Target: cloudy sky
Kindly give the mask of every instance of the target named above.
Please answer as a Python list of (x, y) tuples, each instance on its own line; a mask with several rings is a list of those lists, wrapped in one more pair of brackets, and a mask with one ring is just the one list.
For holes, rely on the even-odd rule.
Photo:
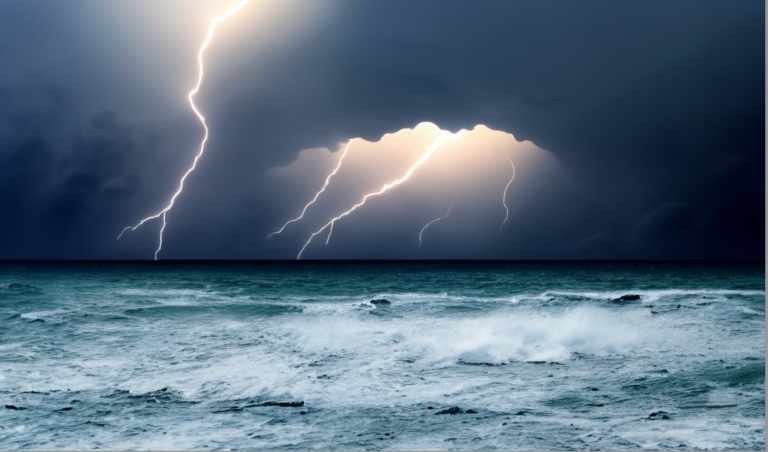
[[(371, 194), (412, 172), (408, 178), (340, 219), (311, 239), (301, 259), (764, 259), (765, 240), (765, 3), (757, 0), (724, 1), (312, 0), (252, 0), (218, 27), (204, 55), (205, 77), (195, 101), (211, 129), (205, 152), (168, 214), (159, 259), (295, 259), (313, 234)], [(166, 208), (197, 153), (204, 131), (185, 97), (197, 82), (197, 55), (211, 21), (237, 5), (235, 1), (0, 0), (0, 259), (152, 259), (158, 247), (162, 217), (116, 239), (122, 230)], [(337, 172), (304, 217), (268, 239), (268, 235), (298, 216), (323, 185), (354, 137)], [(423, 156), (444, 133), (465, 133), (442, 141), (424, 161)]]

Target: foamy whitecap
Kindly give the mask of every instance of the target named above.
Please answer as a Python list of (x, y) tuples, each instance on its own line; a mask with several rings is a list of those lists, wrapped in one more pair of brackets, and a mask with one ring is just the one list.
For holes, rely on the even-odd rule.
[[(3, 325), (1, 388), (8, 403), (28, 410), (1, 410), (0, 446), (5, 449), (107, 448), (148, 449), (437, 449), (561, 449), (574, 446), (591, 449), (764, 448), (764, 299), (762, 267), (752, 275), (733, 270), (735, 280), (680, 277), (678, 285), (662, 290), (639, 290), (635, 287), (668, 287), (666, 278), (637, 269), (623, 271), (624, 287), (599, 290), (600, 265), (559, 285), (557, 280), (541, 280), (540, 266), (494, 264), (482, 268), (496, 284), (477, 286), (477, 266), (451, 263), (452, 274), (461, 276), (448, 289), (440, 282), (427, 284), (409, 264), (338, 264), (312, 266), (333, 284), (328, 291), (291, 284), (297, 274), (255, 263), (251, 271), (231, 274), (231, 267), (202, 266), (170, 275), (149, 270), (131, 273), (119, 281), (90, 272), (85, 280), (76, 271), (30, 276), (12, 274), (13, 281), (41, 288), (37, 291), (6, 296), (0, 306)], [(304, 407), (259, 406), (268, 401), (305, 401)], [(617, 304), (611, 300), (627, 294), (641, 295), (641, 300)], [(670, 420), (651, 420), (648, 414), (664, 410)], [(458, 405), (464, 414), (435, 415)], [(274, 281), (273, 287), (254, 287), (255, 280)], [(376, 271), (358, 272), (361, 265), (375, 266)], [(384, 298), (392, 303), (375, 305), (369, 301)]]

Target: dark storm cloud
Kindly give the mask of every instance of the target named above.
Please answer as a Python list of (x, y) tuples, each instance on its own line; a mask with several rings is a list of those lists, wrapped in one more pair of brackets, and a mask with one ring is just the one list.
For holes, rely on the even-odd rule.
[(6, 215), (0, 225), (0, 232), (6, 245), (3, 249), (6, 258), (78, 258), (94, 255), (87, 242), (104, 239), (93, 233), (114, 227), (115, 212), (126, 207), (125, 201), (134, 195), (141, 180), (134, 170), (137, 166), (136, 161), (150, 162), (152, 158), (147, 158), (157, 147), (159, 138), (154, 133), (141, 133), (121, 123), (116, 113), (106, 110), (94, 114), (83, 130), (75, 134), (64, 149), (52, 147), (47, 138), (67, 112), (59, 89), (50, 89), (50, 108), (39, 112), (25, 112), (13, 118), (19, 134), (2, 141), (3, 151), (0, 155), (0, 202)]
[[(575, 209), (559, 219), (555, 210), (543, 224), (530, 224), (529, 246), (548, 250), (541, 257), (580, 258), (764, 258), (764, 3), (759, 1), (643, 2), (569, 1), (337, 1), (327, 1), (325, 14), (293, 40), (275, 38), (276, 52), (248, 46), (256, 35), (222, 35), (215, 50), (238, 48), (208, 55), (210, 69), (199, 99), (212, 131), (208, 152), (170, 216), (163, 257), (293, 257), (293, 253), (261, 239), (300, 206), (286, 206), (263, 178), (264, 170), (293, 162), (301, 149), (323, 146), (336, 150), (338, 142), (357, 136), (376, 141), (383, 135), (427, 120), (454, 131), (480, 124), (511, 133), (552, 153), (586, 191)], [(111, 243), (105, 238), (156, 209), (170, 196), (201, 132), (187, 111), (176, 111), (183, 128), (169, 121), (150, 127), (137, 111), (163, 109), (163, 100), (129, 76), (139, 56), (125, 54), (117, 43), (86, 32), (87, 3), (75, 3), (74, 13), (58, 6), (39, 14), (41, 2), (4, 3), (2, 55), (35, 76), (22, 78), (0, 77), (2, 208), (6, 213), (0, 257), (24, 257), (27, 249), (36, 249), (31, 257), (150, 257), (156, 244), (157, 225), (135, 232), (128, 243)], [(54, 82), (70, 97), (41, 106), (38, 93)], [(246, 10), (231, 20), (245, 29), (257, 10)], [(523, 257), (503, 244), (487, 257)], [(180, 68), (156, 76), (179, 80), (190, 68)], [(63, 56), (76, 57), (77, 65), (62, 67)], [(133, 126), (145, 130), (143, 139), (127, 131)], [(83, 47), (97, 52), (89, 58)], [(562, 184), (552, 179), (552, 191)]]

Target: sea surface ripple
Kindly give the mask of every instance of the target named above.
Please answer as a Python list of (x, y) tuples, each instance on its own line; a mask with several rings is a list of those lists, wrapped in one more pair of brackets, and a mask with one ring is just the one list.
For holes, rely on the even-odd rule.
[(348, 449), (437, 450), (628, 450), (765, 449), (765, 262), (150, 262), (0, 262), (0, 406), (0, 450), (104, 449), (129, 450)]

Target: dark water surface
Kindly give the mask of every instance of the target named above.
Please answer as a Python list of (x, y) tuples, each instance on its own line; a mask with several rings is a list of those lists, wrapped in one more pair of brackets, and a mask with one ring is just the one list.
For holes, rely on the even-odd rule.
[[(411, 449), (579, 449), (765, 449), (765, 263), (459, 262), (0, 262), (0, 403), (19, 409), (0, 408), (0, 449)], [(262, 406), (271, 402), (304, 402), (304, 406)], [(628, 294), (639, 295), (639, 300), (613, 301)], [(435, 414), (454, 407), (461, 413)], [(369, 303), (382, 298), (391, 303)]]

